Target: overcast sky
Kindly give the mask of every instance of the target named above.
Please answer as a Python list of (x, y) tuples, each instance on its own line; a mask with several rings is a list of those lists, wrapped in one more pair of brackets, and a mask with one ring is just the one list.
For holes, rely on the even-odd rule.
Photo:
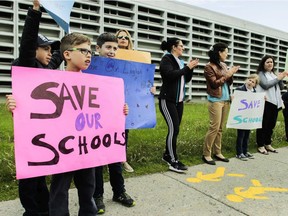
[(217, 12), (232, 16), (270, 27), (281, 30), (288, 33), (288, 0), (228, 0), (177, 0), (183, 2), (210, 10), (217, 11)]

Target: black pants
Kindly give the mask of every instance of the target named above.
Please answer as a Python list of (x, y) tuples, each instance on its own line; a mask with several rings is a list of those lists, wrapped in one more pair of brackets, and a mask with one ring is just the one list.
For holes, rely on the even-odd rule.
[(244, 130), (238, 129), (237, 131), (237, 135), (236, 150), (236, 154), (239, 155), (243, 153), (244, 154), (246, 154), (248, 150), (248, 144), (249, 140), (250, 130)]
[(68, 194), (71, 183), (73, 178), (78, 193), (79, 209), (78, 216), (93, 216), (97, 215), (97, 208), (93, 198), (93, 193), (95, 189), (95, 168), (89, 168), (87, 169), (83, 169), (75, 171), (63, 173), (52, 175), (52, 178), (50, 190), (50, 196), (49, 211), (51, 216), (69, 216), (69, 202), (68, 204), (69, 199)]
[(126, 158), (127, 156), (127, 152), (128, 144), (128, 140), (129, 130), (127, 129), (125, 129), (125, 138), (126, 152)]
[(164, 99), (160, 99), (159, 102), (159, 107), (160, 111), (164, 118), (168, 127), (168, 133), (166, 137), (166, 145), (165, 154), (170, 156), (172, 162), (174, 162), (178, 160), (178, 158), (176, 150), (177, 137), (179, 133), (179, 129), (182, 118), (183, 112), (183, 102), (177, 103), (173, 103)]
[(263, 115), (262, 128), (256, 130), (256, 139), (258, 147), (262, 147), (265, 145), (271, 145), (272, 141), (272, 139), (273, 129), (275, 128), (278, 115), (278, 110), (277, 106), (269, 102), (265, 102), (264, 113)]
[(46, 183), (45, 176), (41, 176), (43, 177), (39, 177), (24, 179), (20, 179), (19, 182), (19, 197), (22, 205), (25, 210), (23, 216), (49, 216), (48, 212), (49, 192)]
[[(123, 179), (122, 170), (122, 165), (123, 164), (119, 163), (108, 164), (109, 172), (110, 182), (114, 196), (118, 197), (121, 193), (125, 192), (124, 177)], [(103, 196), (104, 192), (103, 172), (103, 166), (101, 166), (95, 168), (95, 176), (96, 184), (95, 191), (93, 197), (98, 198), (96, 197)]]
[(283, 113), (285, 125), (285, 129), (286, 141), (288, 141), (288, 103), (286, 106), (285, 104), (285, 109), (283, 109)]

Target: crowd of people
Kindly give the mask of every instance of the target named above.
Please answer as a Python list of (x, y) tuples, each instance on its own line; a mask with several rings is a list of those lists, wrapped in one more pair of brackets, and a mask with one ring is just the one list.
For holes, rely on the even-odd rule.
[[(78, 192), (79, 204), (79, 216), (92, 216), (105, 213), (105, 205), (103, 199), (104, 190), (103, 173), (103, 166), (52, 175), (50, 190), (48, 189), (45, 176), (23, 179), (19, 179), (19, 197), (24, 210), (24, 216), (38, 216), (43, 215), (64, 216), (69, 215), (68, 192), (73, 179)], [(199, 63), (199, 59), (192, 59), (185, 65), (181, 57), (185, 48), (181, 39), (174, 37), (162, 41), (160, 47), (165, 53), (161, 60), (159, 69), (162, 80), (159, 97), (159, 109), (167, 125), (167, 132), (164, 152), (162, 160), (167, 163), (170, 170), (180, 173), (184, 172), (189, 168), (179, 160), (177, 153), (177, 139), (184, 110), (185, 90), (185, 83), (192, 81), (193, 70)], [(22, 34), (19, 57), (12, 64), (18, 66), (51, 69), (57, 69), (64, 59), (66, 66), (66, 70), (80, 73), (89, 67), (92, 55), (91, 40), (83, 34), (77, 33), (68, 34), (59, 41), (51, 41), (46, 36), (39, 34), (39, 27), (41, 16), (39, 0), (33, 0), (33, 8), (29, 8)], [(204, 75), (207, 85), (207, 94), (209, 118), (209, 126), (203, 144), (202, 160), (209, 165), (216, 165), (216, 160), (229, 163), (229, 159), (222, 154), (222, 132), (229, 110), (232, 94), (230, 86), (233, 82), (233, 76), (239, 69), (239, 65), (228, 68), (225, 62), (228, 56), (228, 46), (223, 43), (216, 43), (208, 50), (209, 62), (204, 69)], [(272, 136), (279, 110), (282, 106), (282, 99), (288, 108), (288, 93), (284, 94), (281, 99), (282, 80), (288, 75), (288, 71), (276, 74), (274, 70), (275, 62), (273, 57), (266, 55), (261, 59), (257, 72), (248, 76), (244, 84), (236, 89), (236, 91), (261, 92), (266, 92), (262, 127), (256, 131), (258, 150), (261, 154), (277, 153), (276, 149), (272, 147)], [(118, 49), (133, 50), (133, 44), (131, 36), (127, 30), (122, 29), (115, 33), (102, 33), (97, 39), (96, 50), (100, 57), (114, 58)], [(128, 173), (134, 171), (128, 161), (108, 165), (110, 182), (113, 192), (113, 201), (118, 202), (124, 206), (131, 207), (135, 205), (135, 201), (126, 193), (122, 171), (123, 167)], [(244, 161), (254, 157), (248, 150), (248, 146), (250, 130), (238, 129), (236, 143), (236, 158)], [(17, 105), (13, 95), (6, 95), (6, 105), (9, 111), (13, 112)], [(286, 107), (284, 111), (287, 140), (288, 138), (288, 116)], [(123, 115), (128, 115), (130, 106), (125, 104), (123, 110)], [(125, 130), (125, 142), (127, 151), (128, 137), (128, 130)], [(150, 93), (156, 93), (154, 88)]]

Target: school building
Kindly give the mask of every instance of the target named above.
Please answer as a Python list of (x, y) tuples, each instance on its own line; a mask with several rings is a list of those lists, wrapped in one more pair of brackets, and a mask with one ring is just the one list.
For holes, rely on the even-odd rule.
[[(94, 45), (97, 37), (104, 32), (116, 33), (117, 29), (127, 29), (132, 35), (135, 50), (151, 52), (152, 64), (156, 64), (155, 79), (158, 95), (161, 84), (161, 78), (159, 72), (159, 63), (163, 54), (159, 44), (168, 37), (178, 37), (183, 41), (185, 48), (183, 59), (187, 62), (191, 57), (200, 59), (200, 64), (194, 71), (193, 81), (186, 85), (187, 99), (198, 100), (206, 100), (206, 86), (203, 74), (204, 67), (208, 60), (207, 52), (213, 43), (223, 42), (229, 45), (229, 57), (227, 61), (227, 65), (241, 65), (240, 71), (235, 76), (234, 87), (242, 84), (248, 74), (255, 72), (261, 58), (266, 54), (274, 56), (276, 61), (276, 71), (284, 71), (286, 54), (288, 47), (288, 33), (257, 24), (183, 3), (171, 0), (124, 0), (114, 1), (92, 0), (76, 0), (71, 15), (70, 23), (71, 31), (83, 33), (91, 37)], [(11, 75), (10, 68), (11, 62), (19, 55), (19, 42), (28, 8), (33, 2), (25, 0), (6, 0), (0, 2), (0, 96), (11, 92)], [(42, 16), (40, 32), (50, 39), (59, 39), (64, 36), (64, 32), (46, 12)]]

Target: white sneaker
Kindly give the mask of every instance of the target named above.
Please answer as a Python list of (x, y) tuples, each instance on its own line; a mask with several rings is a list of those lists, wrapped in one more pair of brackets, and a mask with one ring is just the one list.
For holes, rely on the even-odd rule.
[(134, 169), (127, 163), (129, 162), (123, 162), (122, 165), (123, 163), (123, 167), (126, 172), (134, 172)]
[(252, 153), (246, 152), (248, 153), (244, 154), (246, 158), (253, 159), (254, 159), (254, 155), (250, 154)]
[(247, 161), (248, 160), (246, 156), (242, 153), (243, 154), (237, 155), (236, 154), (236, 158), (237, 158), (243, 161)]

